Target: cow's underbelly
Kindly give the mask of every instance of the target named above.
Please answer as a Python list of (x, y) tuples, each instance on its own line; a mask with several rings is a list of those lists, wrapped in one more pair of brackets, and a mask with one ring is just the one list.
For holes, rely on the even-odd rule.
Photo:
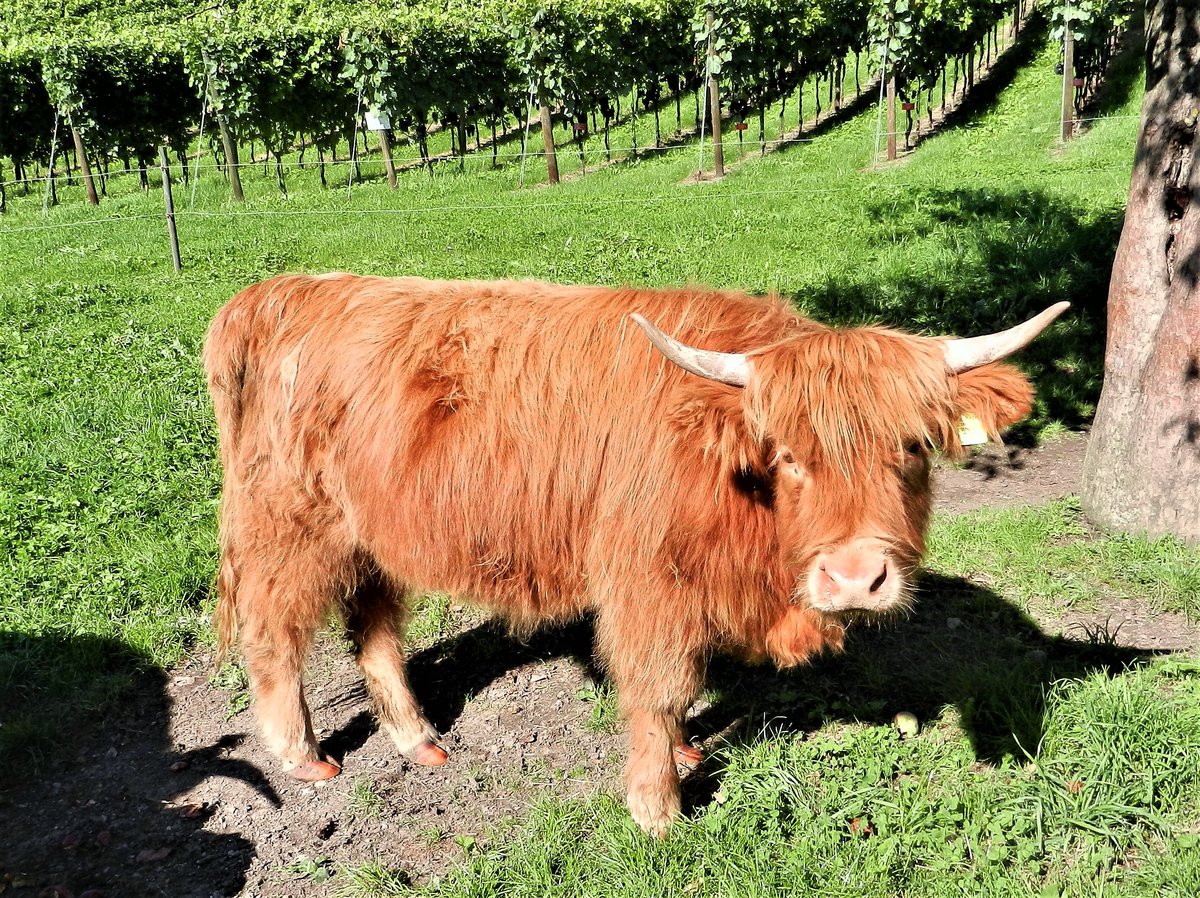
[(382, 572), (411, 592), (443, 592), (493, 610), (519, 628), (530, 629), (538, 624), (575, 618), (589, 607), (586, 579), (576, 559), (575, 545), (566, 540), (535, 532), (501, 531), (496, 522), (466, 521), (462, 511), (433, 508), (418, 518), (399, 510), (371, 521), (359, 533), (360, 544)]

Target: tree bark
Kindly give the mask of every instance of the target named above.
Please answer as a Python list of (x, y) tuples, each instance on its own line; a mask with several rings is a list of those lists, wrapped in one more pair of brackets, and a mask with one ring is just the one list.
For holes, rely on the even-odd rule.
[(547, 100), (543, 97), (540, 101), (539, 113), (548, 175), (548, 182), (553, 185), (559, 183), (559, 174), (554, 142), (551, 111)]
[(1110, 283), (1104, 383), (1084, 468), (1083, 503), (1087, 515), (1101, 526), (1152, 535), (1169, 534), (1200, 544), (1200, 201), (1200, 155), (1196, 153), (1197, 120), (1200, 115), (1200, 6), (1192, 0), (1148, 0), (1146, 12), (1147, 89), (1125, 220)]
[(708, 35), (707, 54), (710, 60), (708, 81), (710, 113), (710, 125), (714, 176), (720, 178), (724, 176), (724, 164), (722, 140), (722, 127), (720, 93), (718, 78), (713, 72), (711, 60), (715, 55), (714, 42), (714, 13), (710, 8), (706, 15), (706, 26)]

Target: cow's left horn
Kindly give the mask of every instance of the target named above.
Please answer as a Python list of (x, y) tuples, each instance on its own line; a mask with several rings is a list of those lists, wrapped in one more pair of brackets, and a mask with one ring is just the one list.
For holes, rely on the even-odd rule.
[(743, 354), (698, 349), (684, 344), (665, 334), (640, 314), (634, 313), (629, 316), (643, 329), (651, 341), (666, 358), (687, 371), (705, 378), (738, 387), (744, 387), (750, 378), (751, 364)]
[(1000, 360), (1020, 350), (1029, 344), (1059, 316), (1070, 307), (1070, 302), (1063, 301), (1055, 304), (1027, 321), (1001, 332), (969, 338), (949, 339), (943, 343), (947, 367), (953, 372), (960, 373)]

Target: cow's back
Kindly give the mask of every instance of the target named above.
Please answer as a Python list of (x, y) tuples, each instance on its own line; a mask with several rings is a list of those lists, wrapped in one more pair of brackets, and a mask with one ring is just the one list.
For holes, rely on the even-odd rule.
[[(250, 288), (231, 301), (213, 326), (232, 320), (249, 322), (240, 381), (240, 443), (233, 461), (269, 495), (299, 495), (341, 518), (354, 539), (390, 576), (412, 587), (474, 595), (518, 619), (539, 620), (573, 614), (590, 602), (622, 565), (649, 563), (689, 507), (712, 496), (720, 460), (708, 457), (737, 447), (683, 445), (683, 435), (694, 436), (697, 416), (738, 417), (738, 391), (689, 376), (660, 357), (627, 317), (636, 310), (695, 345), (736, 352), (777, 340), (801, 325), (775, 302), (707, 291), (652, 291), (562, 287), (530, 282), (449, 282), (328, 275), (281, 277)], [(702, 506), (689, 512), (698, 519), (712, 512)]]

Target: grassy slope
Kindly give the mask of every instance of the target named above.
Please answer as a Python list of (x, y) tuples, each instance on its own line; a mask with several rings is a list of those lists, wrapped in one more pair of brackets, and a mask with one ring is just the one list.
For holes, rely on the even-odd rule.
[[(803, 146), (743, 166), (720, 184), (679, 185), (695, 164), (695, 146), (604, 169), (560, 188), (514, 191), (516, 170), (404, 175), (399, 194), (377, 180), (353, 192), (318, 190), (312, 170), (290, 172), (291, 200), (278, 199), (272, 179), (248, 171), (249, 215), (232, 215), (220, 181), (202, 183), (194, 215), (180, 217), (185, 273), (171, 276), (157, 195), (142, 196), (125, 180), (97, 212), (82, 208), (76, 189), (43, 219), (37, 198), (19, 199), (0, 232), (0, 404), (0, 680), (6, 687), (0, 746), (22, 752), (54, 732), (39, 708), (54, 705), (61, 716), (105, 704), (143, 663), (169, 664), (205, 633), (203, 614), (214, 559), (215, 443), (195, 355), (206, 323), (224, 299), (253, 279), (294, 269), (652, 284), (695, 282), (785, 293), (813, 314), (836, 320), (880, 319), (932, 330), (973, 332), (1066, 296), (1077, 304), (1073, 316), (1025, 359), (1043, 395), (1035, 425), (1086, 420), (1098, 391), (1106, 267), (1119, 229), (1141, 85), (1133, 65), (1120, 76), (1104, 120), (1064, 150), (1057, 149), (1055, 53), (1034, 43), (1012, 85), (963, 126), (929, 142), (901, 166), (868, 172), (876, 119), (869, 112)], [(1200, 869), (1175, 833), (1197, 827), (1195, 772), (1178, 768), (1197, 738), (1196, 682), (1180, 664), (1109, 679), (1086, 664), (1049, 668), (1032, 648), (1015, 664), (1002, 649), (966, 672), (982, 647), (966, 645), (953, 669), (965, 682), (939, 691), (919, 679), (946, 680), (944, 667), (897, 671), (867, 652), (784, 686), (778, 700), (813, 738), (762, 735), (732, 745), (722, 795), (664, 846), (641, 840), (614, 801), (539, 807), (506, 846), (485, 849), (438, 887), (441, 892), (768, 894), (806, 886), (822, 894), (1024, 894), (1065, 883), (1070, 894), (1107, 894), (1119, 876), (1125, 893), (1195, 894)], [(1180, 604), (1198, 557), (1169, 544), (1089, 540), (1060, 507), (1015, 527), (995, 515), (940, 527), (934, 541), (934, 586), (963, 602), (960, 616), (1017, 614), (1010, 603), (1053, 591), (1055, 573), (1107, 583), (1132, 554), (1154, 558), (1150, 580), (1184, 584), (1162, 601)], [(989, 547), (1005, 540), (1022, 547), (1022, 571), (1035, 568), (1039, 547), (1086, 546), (1046, 555), (1044, 581), (1005, 583), (1011, 559)], [(884, 723), (911, 685), (911, 707), (936, 724), (917, 739), (902, 743)], [(973, 591), (952, 575), (988, 571), (1005, 595)], [(1158, 588), (1123, 574), (1112, 588), (1156, 600)], [(836, 682), (862, 683), (849, 705)], [(873, 828), (868, 838), (850, 833), (855, 816)], [(1038, 764), (1021, 764), (1018, 735)], [(1005, 675), (1020, 687), (1004, 698)]]

